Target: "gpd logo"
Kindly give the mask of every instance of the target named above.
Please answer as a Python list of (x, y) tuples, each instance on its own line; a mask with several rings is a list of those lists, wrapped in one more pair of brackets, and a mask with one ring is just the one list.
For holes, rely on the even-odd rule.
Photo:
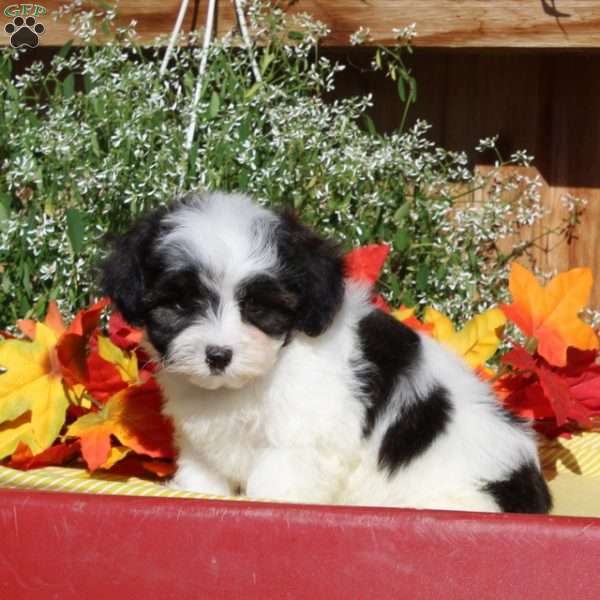
[(47, 11), (44, 6), (37, 4), (10, 4), (4, 8), (3, 12), (4, 16), (13, 20), (5, 25), (4, 30), (10, 37), (10, 42), (11, 46), (16, 47), (27, 46), (31, 48), (37, 47), (39, 43), (39, 36), (45, 32), (45, 26), (38, 22), (38, 17), (46, 15)]

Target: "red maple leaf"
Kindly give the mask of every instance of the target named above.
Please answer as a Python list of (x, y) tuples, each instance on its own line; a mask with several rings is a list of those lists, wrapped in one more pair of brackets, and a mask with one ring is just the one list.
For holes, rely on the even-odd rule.
[(8, 464), (9, 467), (22, 470), (26, 470), (48, 466), (59, 466), (65, 464), (74, 458), (80, 452), (80, 446), (78, 441), (57, 443), (34, 456), (28, 446), (20, 442), (16, 450), (14, 451)]
[[(385, 244), (371, 244), (369, 245), (357, 248), (351, 251), (344, 256), (345, 276), (350, 279), (366, 282), (372, 285), (377, 281), (386, 259), (390, 251), (389, 245)], [(390, 312), (390, 308), (381, 295), (374, 293), (372, 300), (375, 305), (385, 312)]]
[(131, 326), (125, 321), (120, 312), (113, 310), (109, 319), (108, 326), (109, 336), (112, 342), (117, 346), (126, 350), (135, 350), (139, 345), (143, 336), (143, 331)]
[(70, 426), (67, 432), (67, 437), (75, 437), (80, 440), (83, 458), (92, 472), (105, 463), (109, 456), (113, 437), (136, 453), (158, 458), (166, 458), (174, 456), (172, 423), (161, 414), (162, 398), (159, 387), (155, 380), (150, 380), (141, 385), (133, 385), (111, 397), (100, 411), (82, 416)]
[(518, 414), (539, 419), (554, 418), (559, 428), (571, 421), (587, 428), (594, 424), (589, 418), (600, 414), (600, 367), (593, 362), (589, 352), (587, 357), (578, 359), (569, 351), (571, 362), (560, 368), (553, 367), (542, 357), (537, 354), (531, 355), (522, 346), (516, 346), (501, 359), (503, 363), (510, 365), (521, 373), (503, 378), (501, 384), (507, 392), (503, 401)]
[(64, 381), (70, 386), (77, 384), (84, 385), (89, 393), (97, 400), (104, 401), (117, 392), (127, 387), (128, 383), (123, 381), (115, 365), (105, 360), (99, 356), (96, 341), (101, 316), (102, 312), (109, 303), (108, 299), (104, 298), (87, 309), (80, 311), (57, 343), (57, 353)]

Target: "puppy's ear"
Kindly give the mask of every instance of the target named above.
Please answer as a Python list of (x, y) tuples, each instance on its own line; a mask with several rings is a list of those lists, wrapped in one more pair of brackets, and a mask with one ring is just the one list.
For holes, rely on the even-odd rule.
[(108, 295), (129, 324), (140, 326), (144, 325), (145, 308), (144, 303), (145, 281), (151, 269), (156, 269), (158, 265), (152, 265), (153, 255), (153, 246), (161, 231), (161, 221), (165, 213), (165, 210), (159, 210), (139, 219), (127, 232), (114, 238), (112, 251), (107, 258), (101, 268), (101, 275), (100, 284), (104, 295)]
[(337, 246), (333, 243), (322, 238), (299, 222), (292, 212), (286, 211), (280, 214), (280, 225), (277, 230), (277, 238), (279, 258), (279, 265), (286, 283), (299, 299), (298, 314), (296, 328), (313, 337), (321, 334), (331, 323), (343, 300), (344, 288), (344, 273), (343, 260)]

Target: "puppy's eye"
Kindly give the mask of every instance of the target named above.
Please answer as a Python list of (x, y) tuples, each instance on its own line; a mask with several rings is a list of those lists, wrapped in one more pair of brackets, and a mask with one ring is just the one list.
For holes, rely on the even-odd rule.
[(244, 298), (243, 304), (245, 309), (254, 313), (257, 312), (263, 312), (265, 309), (264, 305), (260, 304), (255, 298), (251, 297)]

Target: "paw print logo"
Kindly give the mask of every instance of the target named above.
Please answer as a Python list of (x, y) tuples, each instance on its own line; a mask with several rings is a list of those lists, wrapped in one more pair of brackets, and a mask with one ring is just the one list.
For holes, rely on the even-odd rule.
[(6, 24), (4, 29), (6, 33), (10, 35), (10, 42), (11, 46), (15, 47), (27, 46), (31, 48), (37, 47), (39, 43), (39, 36), (45, 32), (45, 27), (40, 23), (36, 23), (36, 19), (31, 15), (25, 19), (17, 15), (11, 23)]

